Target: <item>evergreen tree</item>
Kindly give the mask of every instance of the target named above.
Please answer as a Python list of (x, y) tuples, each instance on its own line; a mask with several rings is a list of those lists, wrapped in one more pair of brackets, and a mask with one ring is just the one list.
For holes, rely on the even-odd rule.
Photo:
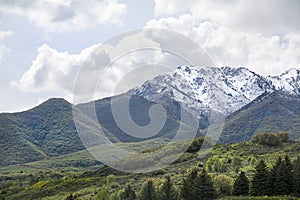
[(213, 199), (216, 197), (216, 193), (211, 177), (210, 177), (205, 169), (203, 169), (202, 173), (198, 176), (195, 182), (195, 191), (196, 199), (207, 200)]
[(183, 179), (183, 184), (181, 190), (181, 197), (186, 200), (197, 199), (196, 192), (195, 194), (196, 181), (198, 177), (198, 171), (196, 169), (192, 169), (190, 173), (189, 173), (185, 179)]
[(141, 190), (140, 194), (140, 198), (138, 199), (143, 200), (157, 200), (158, 198), (157, 199), (157, 194), (153, 185), (153, 181), (152, 180), (148, 180), (144, 185)]
[(256, 196), (260, 196), (267, 195), (269, 192), (268, 184), (268, 171), (265, 163), (262, 159), (257, 165), (255, 168), (255, 172), (253, 178), (251, 182), (251, 195)]
[(136, 194), (134, 190), (132, 189), (131, 185), (127, 185), (124, 191), (124, 192), (121, 193), (120, 198), (122, 200), (132, 200), (136, 199)]
[(275, 164), (272, 168), (268, 174), (268, 187), (269, 189), (267, 194), (271, 196), (275, 195), (275, 186), (277, 174), (277, 172), (281, 164), (282, 160), (281, 156), (280, 158), (279, 156)]
[(160, 200), (176, 200), (178, 195), (177, 194), (177, 193), (170, 179), (170, 176), (166, 176), (165, 178), (165, 182), (164, 182), (160, 191)]
[(287, 195), (289, 193), (288, 184), (288, 172), (287, 168), (285, 164), (285, 162), (281, 162), (277, 170), (276, 175), (276, 180), (274, 184), (274, 194), (277, 195)]
[(286, 182), (287, 191), (288, 193), (286, 194), (291, 194), (293, 191), (293, 164), (292, 164), (290, 159), (288, 155), (286, 155), (285, 158), (285, 163), (286, 179), (287, 179)]
[(293, 180), (293, 194), (298, 197), (300, 197), (300, 158), (299, 156), (295, 162), (294, 161)]
[(293, 171), (293, 164), (292, 164), (290, 159), (288, 155), (286, 155), (285, 158), (285, 164), (287, 168), (289, 171)]
[(233, 195), (242, 196), (247, 196), (249, 193), (249, 181), (244, 172), (241, 172), (239, 176), (235, 181), (234, 184)]
[(275, 173), (275, 178), (274, 178), (271, 177), (274, 182), (272, 186), (272, 184), (269, 186), (273, 188), (271, 195), (287, 195), (292, 193), (293, 189), (293, 166), (291, 162), (289, 157), (286, 155), (284, 160), (282, 162), (280, 157), (279, 157), (275, 165), (271, 171), (273, 173), (269, 176), (274, 176)]

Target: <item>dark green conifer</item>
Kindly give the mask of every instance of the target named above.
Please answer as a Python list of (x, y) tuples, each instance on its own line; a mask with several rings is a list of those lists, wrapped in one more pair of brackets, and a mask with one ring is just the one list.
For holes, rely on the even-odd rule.
[(269, 191), (268, 184), (268, 171), (265, 163), (262, 159), (257, 165), (255, 168), (255, 172), (251, 182), (251, 195), (256, 196), (262, 196), (267, 195)]
[(197, 198), (196, 199), (206, 200), (210, 200), (215, 198), (216, 196), (216, 192), (211, 178), (205, 169), (203, 169), (201, 175), (200, 173), (197, 179), (196, 178), (195, 193)]
[(120, 198), (122, 200), (135, 200), (136, 198), (136, 194), (134, 190), (132, 189), (131, 185), (127, 185), (124, 191), (124, 192), (121, 193)]
[(155, 189), (153, 185), (153, 181), (152, 180), (148, 180), (143, 186), (140, 193), (140, 198), (138, 199), (143, 200), (157, 200), (158, 198), (157, 199), (157, 194)]
[(177, 192), (174, 187), (171, 181), (170, 176), (166, 176), (165, 178), (165, 182), (163, 184), (159, 193), (160, 193), (160, 200), (177, 200), (178, 194), (177, 196)]
[(298, 196), (296, 197), (300, 197), (300, 158), (299, 155), (297, 159), (294, 163), (293, 174), (293, 195)]
[(244, 172), (241, 172), (238, 178), (235, 180), (234, 185), (233, 191), (233, 195), (242, 196), (247, 196), (249, 193), (249, 181)]
[(282, 160), (281, 156), (280, 158), (279, 156), (275, 164), (272, 168), (268, 174), (268, 187), (269, 189), (267, 194), (270, 196), (276, 195), (275, 194), (275, 186), (277, 174), (277, 172), (281, 164)]
[(293, 164), (292, 164), (290, 159), (288, 155), (286, 155), (285, 158), (285, 163), (286, 179), (287, 179), (286, 181), (287, 185), (286, 185), (288, 194), (291, 194), (293, 191)]
[(276, 180), (274, 186), (274, 194), (277, 195), (287, 195), (288, 193), (288, 180), (287, 169), (285, 163), (286, 162), (281, 162), (278, 169), (277, 168), (276, 176)]
[(192, 169), (190, 173), (189, 173), (185, 179), (183, 179), (183, 184), (181, 190), (181, 197), (186, 200), (194, 199), (198, 198), (197, 197), (195, 193), (196, 181), (198, 177), (198, 171), (196, 169)]

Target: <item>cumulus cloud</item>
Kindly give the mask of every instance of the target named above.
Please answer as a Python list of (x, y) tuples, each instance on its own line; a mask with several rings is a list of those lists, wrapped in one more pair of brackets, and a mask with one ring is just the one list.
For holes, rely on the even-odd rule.
[[(64, 95), (68, 100), (73, 101), (74, 96), (72, 95), (75, 93), (78, 102), (91, 101), (94, 94), (98, 98), (113, 95), (116, 85), (128, 71), (131, 71), (134, 66), (138, 66), (141, 60), (145, 61), (146, 60), (153, 59), (154, 54), (148, 55), (138, 56), (139, 52), (134, 52), (120, 58), (118, 58), (130, 43), (132, 43), (133, 38), (127, 37), (115, 46), (110, 44), (97, 44), (85, 49), (78, 54), (70, 54), (67, 52), (59, 52), (45, 44), (38, 48), (37, 52), (37, 56), (30, 67), (23, 75), (20, 80), (11, 82), (11, 86), (16, 87), (26, 92), (49, 92), (62, 91)], [(136, 49), (146, 44), (158, 46), (152, 41), (139, 35), (134, 36), (139, 39), (140, 43), (134, 43), (133, 49)], [(101, 85), (97, 94), (97, 82), (101, 80), (105, 84)], [(125, 87), (124, 89), (118, 92), (124, 92), (130, 88)]]
[[(203, 52), (193, 41), (175, 32), (147, 29), (131, 32), (121, 37), (117, 37), (111, 41), (106, 43), (95, 45), (83, 50), (80, 54), (70, 54), (67, 52), (59, 52), (45, 44), (39, 47), (37, 53), (37, 57), (29, 68), (18, 81), (11, 82), (12, 86), (17, 87), (24, 91), (30, 92), (63, 91), (64, 97), (71, 101), (74, 99), (74, 103), (83, 102), (114, 95), (124, 92), (158, 75), (171, 70), (180, 65), (192, 64), (207, 65), (211, 65), (210, 61)], [(174, 46), (174, 39), (177, 43)]]
[(155, 4), (154, 12), (156, 16), (172, 15), (189, 11), (192, 6), (197, 5), (198, 0), (189, 0), (185, 1), (179, 0), (174, 0), (170, 1), (166, 0), (154, 0)]
[(278, 33), (294, 31), (300, 32), (300, 20), (299, 22), (300, 15), (299, 11), (300, 7), (300, 2), (297, 0), (253, 0), (249, 1), (239, 0), (189, 0), (185, 1), (175, 0), (171, 1), (163, 0), (155, 0), (155, 14), (158, 16), (173, 15), (186, 13), (191, 14), (197, 19), (212, 21), (228, 27), (228, 28), (246, 31), (262, 32), (267, 33)]
[(184, 2), (177, 0), (170, 2), (159, 0), (155, 0), (156, 5), (155, 10), (156, 15), (174, 15), (151, 20), (147, 23), (146, 27), (165, 28), (175, 30), (192, 38), (202, 46), (217, 66), (222, 66), (226, 65), (233, 66), (243, 66), (248, 67), (262, 74), (278, 74), (290, 67), (299, 67), (300, 57), (299, 59), (300, 47), (299, 37), (300, 35), (300, 13), (298, 12), (300, 7), (300, 2), (295, 0), (282, 1), (278, 0), (270, 1), (266, 0), (258, 1), (243, 1), (235, 0), (229, 1), (211, 0), (191, 1)]
[(2, 59), (4, 53), (10, 50), (3, 44), (1, 42), (3, 39), (10, 37), (14, 34), (13, 33), (12, 31), (0, 31), (0, 60)]
[(94, 51), (96, 49), (97, 45), (92, 46), (86, 49), (82, 50), (80, 54), (70, 54), (67, 52), (59, 52), (45, 44), (38, 48), (37, 52), (37, 56), (30, 67), (23, 75), (19, 81), (15, 81), (11, 82), (11, 86), (17, 87), (23, 91), (28, 92), (49, 92), (62, 91), (65, 95), (70, 97), (70, 93), (72, 93), (73, 85), (77, 73), (81, 66), (85, 64), (88, 60), (91, 64), (93, 62), (92, 58), (88, 59)]
[(14, 14), (26, 17), (31, 22), (40, 27), (52, 32), (72, 31), (77, 30), (81, 30), (101, 24), (111, 24), (122, 25), (122, 18), (126, 12), (126, 5), (118, 2), (115, 0), (104, 0), (100, 1), (96, 0), (89, 0), (85, 1), (75, 0), (38, 0), (24, 1), (12, 0), (10, 1), (0, 1), (0, 12), (5, 13)]

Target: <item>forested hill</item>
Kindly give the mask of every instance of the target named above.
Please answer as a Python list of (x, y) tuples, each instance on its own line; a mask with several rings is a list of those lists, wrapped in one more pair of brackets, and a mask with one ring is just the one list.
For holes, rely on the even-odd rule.
[[(233, 197), (231, 196), (248, 195), (260, 196), (271, 195), (287, 195), (298, 196), (299, 194), (294, 192), (299, 190), (300, 173), (299, 162), (300, 160), (296, 161), (300, 151), (300, 143), (288, 140), (288, 133), (270, 134), (260, 134), (254, 138), (251, 142), (242, 142), (230, 144), (217, 144), (205, 158), (199, 159), (198, 152), (203, 140), (202, 137), (196, 140), (188, 151), (181, 156), (178, 160), (171, 165), (160, 170), (145, 174), (130, 174), (118, 171), (105, 166), (95, 171), (91, 171), (80, 173), (65, 172), (60, 170), (40, 170), (35, 172), (31, 172), (26, 170), (11, 172), (8, 171), (0, 176), (0, 196), (10, 199), (39, 199), (47, 197), (47, 199), (122, 199), (121, 195), (133, 195), (138, 199), (150, 193), (145, 191), (148, 186), (151, 189), (150, 194), (157, 195), (158, 199), (164, 199), (159, 195), (165, 192), (164, 185), (170, 176), (169, 182), (172, 186), (172, 193), (176, 198), (181, 197), (187, 200), (193, 199), (191, 195), (200, 193), (205, 196), (201, 199), (214, 199), (218, 198), (229, 199), (247, 199), (250, 197)], [(137, 156), (129, 161), (134, 165), (141, 164)], [(148, 152), (155, 151), (156, 147), (142, 150), (146, 156)], [(286, 199), (297, 199), (292, 197), (274, 197), (273, 200)], [(245, 180), (249, 181), (248, 189), (245, 192)], [(204, 193), (203, 189), (207, 192), (207, 187), (211, 193)], [(267, 190), (267, 189), (282, 188), (279, 190)], [(293, 166), (293, 174), (291, 169), (289, 166)], [(270, 178), (275, 178), (272, 183)], [(291, 189), (290, 184), (295, 184)], [(264, 197), (258, 197), (253, 199), (259, 199)], [(187, 188), (191, 193), (186, 192)], [(268, 186), (273, 183), (273, 187)], [(198, 180), (207, 180), (203, 182)]]

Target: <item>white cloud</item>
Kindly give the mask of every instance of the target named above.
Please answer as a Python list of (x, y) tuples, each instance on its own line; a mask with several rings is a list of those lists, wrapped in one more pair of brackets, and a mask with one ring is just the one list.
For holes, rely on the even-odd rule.
[(148, 21), (146, 27), (150, 27), (172, 29), (190, 37), (196, 41), (206, 51), (217, 66), (222, 66), (226, 65), (233, 66), (243, 66), (248, 67), (262, 74), (278, 74), (291, 67), (299, 67), (300, 59), (299, 55), (300, 51), (300, 20), (300, 11), (299, 13), (300, 2), (292, 0), (282, 1), (278, 0), (272, 1), (265, 0), (261, 1), (242, 1), (236, 0), (228, 1), (212, 0), (192, 1), (194, 0), (184, 2), (177, 0), (169, 2), (160, 0), (155, 0), (156, 4), (155, 11), (157, 15), (173, 15), (175, 16), (165, 17)]
[(13, 0), (9, 1), (0, 1), (0, 12), (14, 14), (26, 17), (31, 22), (40, 27), (52, 32), (58, 32), (80, 30), (86, 29), (90, 27), (94, 27), (100, 24), (111, 24), (122, 25), (122, 18), (126, 12), (126, 5), (118, 2), (115, 0), (88, 0), (84, 1), (78, 0), (38, 0), (24, 1)]
[[(98, 98), (112, 95), (116, 86), (129, 71), (133, 70), (133, 66), (138, 66), (141, 61), (146, 61), (153, 60), (154, 54), (139, 56), (134, 52), (127, 52), (128, 45), (132, 49), (137, 49), (146, 45), (159, 47), (159, 45), (142, 35), (136, 34), (136, 35), (126, 37), (115, 45), (109, 44), (102, 44), (94, 45), (84, 50), (79, 54), (70, 54), (67, 52), (59, 52), (45, 44), (38, 48), (37, 52), (37, 56), (30, 67), (23, 75), (20, 80), (11, 82), (11, 86), (16, 87), (26, 92), (34, 92), (38, 93), (43, 92), (62, 92), (69, 101), (73, 101), (73, 92), (75, 92), (76, 94), (77, 101), (87, 101), (91, 100), (90, 94), (96, 93), (95, 94)], [(101, 87), (101, 91), (95, 92), (96, 88), (96, 84), (101, 77), (105, 84)], [(118, 58), (118, 56), (123, 55), (123, 52), (130, 53), (122, 57)], [(118, 92), (124, 92), (130, 88), (124, 87), (122, 91)], [(73, 88), (76, 80), (76, 87), (74, 91)], [(113, 65), (108, 68), (106, 68), (109, 64)], [(101, 74), (105, 72), (105, 77)], [(116, 62), (111, 62), (117, 59)], [(131, 42), (133, 41), (140, 41), (138, 42)]]
[(184, 1), (180, 0), (174, 0), (170, 1), (166, 0), (154, 0), (155, 4), (154, 12), (156, 16), (167, 15), (171, 15), (180, 13), (188, 11), (192, 6), (197, 5), (198, 0), (188, 0)]
[(23, 75), (19, 81), (15, 81), (11, 82), (12, 86), (18, 87), (22, 90), (28, 92), (58, 91), (62, 91), (66, 94), (70, 93), (72, 90), (75, 77), (77, 72), (80, 68), (87, 60), (90, 55), (96, 47), (96, 45), (83, 50), (80, 54), (76, 55), (70, 54), (67, 52), (59, 52), (45, 44), (38, 48), (37, 52), (37, 56), (30, 67)]
[(4, 53), (10, 50), (5, 46), (5, 45), (1, 43), (1, 39), (2, 40), (6, 38), (10, 37), (14, 34), (13, 33), (12, 31), (0, 31), (0, 61), (2, 58)]
[[(131, 88), (140, 84), (164, 72), (169, 71), (179, 65), (189, 64), (182, 58), (187, 58), (190, 62), (194, 62), (209, 63), (205, 56), (201, 57), (202, 50), (193, 47), (194, 43), (191, 43), (184, 38), (179, 37), (175, 34), (163, 32), (160, 30), (150, 30), (147, 29), (130, 33), (124, 37), (118, 38), (109, 43), (95, 45), (83, 50), (80, 54), (70, 54), (67, 52), (59, 52), (47, 45), (43, 45), (38, 48), (37, 56), (27, 71), (23, 75), (20, 80), (11, 82), (11, 85), (27, 92), (62, 92), (69, 101), (73, 101), (73, 95), (75, 92), (75, 103), (106, 97), (125, 92)], [(162, 50), (162, 49), (169, 50), (173, 53)], [(194, 52), (189, 52), (190, 49), (194, 49)], [(96, 85), (99, 80), (101, 85)], [(172, 40), (175, 39), (177, 43)]]
[(13, 33), (12, 31), (0, 31), (0, 40), (2, 40), (8, 37), (10, 37), (14, 34)]
[(241, 0), (189, 0), (185, 1), (177, 0), (170, 1), (164, 0), (155, 0), (155, 13), (157, 16), (162, 15), (176, 15), (185, 13), (192, 14), (197, 19), (212, 21), (221, 25), (226, 26), (231, 29), (235, 29), (250, 32), (272, 33), (270, 34), (295, 31), (300, 32), (300, 20), (299, 22), (300, 14), (299, 10), (300, 8), (300, 2), (297, 0), (251, 0), (249, 1)]

